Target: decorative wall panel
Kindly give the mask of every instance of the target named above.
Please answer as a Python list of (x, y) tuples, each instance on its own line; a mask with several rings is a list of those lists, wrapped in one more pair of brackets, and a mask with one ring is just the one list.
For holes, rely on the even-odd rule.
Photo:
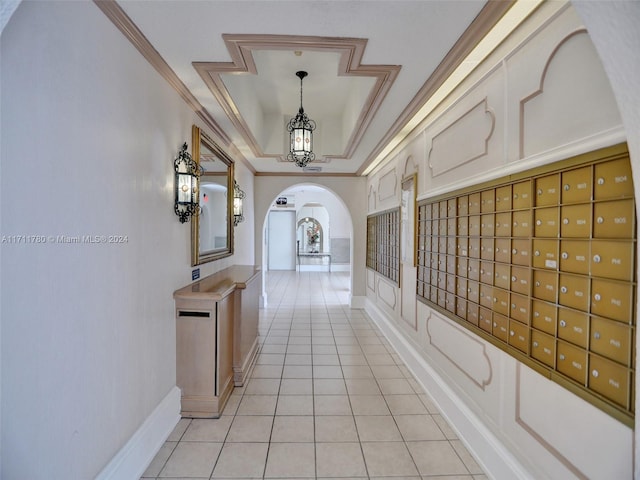
[(624, 144), (425, 201), (418, 205), (419, 226), (417, 294), (420, 300), (457, 321), (510, 354), (620, 419), (632, 425), (634, 414), (634, 382), (633, 341), (635, 333), (635, 265), (636, 235), (634, 193), (629, 158)]
[(380, 178), (378, 186), (378, 198), (381, 202), (387, 199), (395, 197), (397, 191), (398, 181), (396, 172), (395, 167), (394, 169), (385, 174)]

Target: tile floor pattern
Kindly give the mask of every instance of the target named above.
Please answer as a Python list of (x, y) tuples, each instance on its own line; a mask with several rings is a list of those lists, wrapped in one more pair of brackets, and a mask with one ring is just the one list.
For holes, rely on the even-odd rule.
[(241, 389), (236, 387), (220, 419), (181, 419), (142, 477), (162, 479), (378, 479), (481, 480), (486, 476), (366, 313), (348, 306), (349, 275), (345, 273), (295, 272), (270, 272), (267, 279), (268, 307), (260, 310), (260, 350), (249, 379)]

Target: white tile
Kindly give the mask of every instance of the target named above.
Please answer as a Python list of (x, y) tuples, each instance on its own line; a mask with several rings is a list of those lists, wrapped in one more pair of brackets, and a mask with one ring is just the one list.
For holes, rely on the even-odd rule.
[(362, 442), (362, 447), (369, 475), (372, 476), (397, 476), (401, 475), (410, 476), (418, 475), (418, 472), (412, 458), (404, 442)]
[(223, 448), (218, 461), (213, 472), (212, 478), (216, 479), (221, 478), (261, 478), (264, 471), (268, 447), (268, 443), (226, 443)]
[(314, 442), (314, 418), (311, 414), (307, 416), (275, 416), (271, 438), (271, 442)]
[(217, 419), (193, 419), (182, 437), (182, 441), (224, 442), (232, 420), (232, 417), (228, 416), (223, 416)]
[(420, 441), (418, 442), (408, 442), (407, 445), (418, 467), (420, 473), (424, 475), (449, 475), (468, 474), (469, 472), (462, 461), (448, 441)]
[(177, 445), (160, 473), (160, 477), (209, 477), (213, 469), (223, 444), (210, 442), (189, 442), (181, 441)]
[(316, 446), (316, 456), (317, 472), (318, 476), (335, 477), (344, 477), (351, 478), (363, 476), (367, 474), (361, 449), (359, 443), (318, 443)]
[(442, 432), (430, 415), (401, 415), (395, 416), (395, 420), (405, 441), (442, 440), (446, 439)]
[(314, 411), (316, 416), (321, 415), (351, 415), (352, 413), (348, 395), (318, 395), (314, 397)]
[(315, 415), (315, 438), (316, 442), (358, 442), (358, 436), (353, 415), (325, 416)]
[(390, 412), (382, 395), (351, 395), (350, 400), (354, 415), (389, 415)]
[(154, 458), (145, 471), (142, 476), (142, 478), (156, 478), (164, 466), (167, 460), (175, 448), (178, 442), (165, 442), (157, 453)]
[(315, 478), (315, 452), (313, 443), (272, 443), (269, 447), (268, 458), (264, 478), (285, 478), (290, 477), (311, 478)]
[(281, 382), (280, 391), (280, 395), (311, 395), (313, 392), (313, 386), (311, 378), (300, 379), (292, 378), (284, 378)]
[(313, 391), (314, 395), (346, 395), (347, 391), (344, 379), (325, 379), (322, 378), (318, 379), (313, 379)]
[(274, 415), (278, 396), (276, 395), (248, 395), (243, 397), (238, 408), (237, 415)]
[(282, 395), (278, 397), (278, 402), (276, 411), (276, 415), (313, 415), (313, 395)]
[(400, 394), (396, 395), (385, 395), (386, 401), (393, 415), (408, 415), (427, 414), (428, 412), (426, 408), (417, 395), (405, 395)]
[(355, 420), (360, 440), (361, 442), (376, 441), (402, 441), (403, 439), (392, 415), (380, 416), (368, 415), (370, 416), (355, 416)]
[(231, 443), (244, 442), (268, 442), (271, 434), (273, 420), (274, 416), (238, 415), (233, 420), (226, 441)]
[(245, 395), (274, 395), (278, 394), (280, 386), (280, 379), (273, 379), (251, 378), (245, 388)]

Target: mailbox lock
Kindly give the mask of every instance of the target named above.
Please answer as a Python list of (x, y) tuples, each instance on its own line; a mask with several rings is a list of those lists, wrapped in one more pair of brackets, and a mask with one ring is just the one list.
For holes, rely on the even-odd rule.
[(601, 335), (600, 334), (600, 333), (596, 331), (595, 333), (594, 331), (594, 339), (599, 340)]
[(597, 293), (594, 296), (594, 300), (596, 301), (600, 301), (601, 299), (601, 295)]
[(563, 220), (563, 224), (566, 225), (570, 224), (569, 223), (569, 219), (568, 218), (564, 218)]
[(566, 327), (566, 321), (562, 320), (560, 322), (560, 326), (562, 327)]
[(516, 333), (512, 330), (510, 330), (510, 336), (512, 336), (512, 338), (515, 334)]
[(494, 329), (495, 328), (497, 328), (497, 324), (495, 321), (493, 324)]
[(535, 311), (537, 312), (534, 312), (534, 317), (537, 317), (535, 318), (539, 317), (540, 313), (539, 315), (539, 312)]
[(600, 375), (599, 374), (598, 370), (594, 369), (592, 372), (592, 376), (596, 378)]
[(563, 293), (567, 293), (568, 290), (566, 286), (562, 286), (561, 288), (561, 292)]
[(515, 249), (512, 249), (512, 254), (515, 255), (517, 254), (517, 249), (513, 248)]
[(536, 287), (540, 287), (540, 285), (541, 285), (539, 281), (536, 281)]
[(597, 181), (598, 185), (603, 185), (605, 183), (605, 179), (601, 177), (600, 179), (599, 177)]
[(565, 360), (565, 356), (564, 354), (560, 354), (559, 357), (560, 360)]
[(514, 303), (512, 303), (511, 306), (512, 309), (515, 309), (516, 308), (516, 304)]
[(540, 256), (540, 251), (538, 250), (537, 249), (534, 253), (535, 256)]
[(596, 263), (600, 263), (601, 259), (601, 257), (600, 256), (596, 254), (595, 256), (594, 254), (593, 261)]
[(540, 197), (543, 193), (542, 189), (538, 189), (537, 192), (537, 193)]
[(534, 348), (537, 348), (538, 347), (538, 343), (539, 342), (535, 341), (533, 343)]
[(542, 221), (541, 220), (537, 220), (536, 222), (536, 226), (537, 224), (538, 226), (542, 225)]
[(517, 193), (513, 195), (514, 200), (515, 199), (518, 199), (518, 194)]
[(568, 253), (567, 252), (563, 252), (561, 256), (562, 256), (562, 259), (568, 259), (569, 257)]
[(513, 282), (517, 281), (517, 279), (514, 275), (513, 277), (512, 275), (511, 280)]
[(570, 186), (569, 184), (565, 184), (564, 186), (564, 190), (566, 191), (570, 190)]
[(597, 223), (600, 224), (604, 223), (604, 218), (602, 217), (598, 217), (597, 219)]

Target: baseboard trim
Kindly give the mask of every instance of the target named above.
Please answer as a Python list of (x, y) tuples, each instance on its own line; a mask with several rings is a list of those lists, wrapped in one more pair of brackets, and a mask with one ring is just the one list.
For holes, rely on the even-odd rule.
[(180, 389), (174, 386), (129, 440), (112, 459), (95, 479), (99, 480), (139, 479), (164, 443), (180, 419)]
[(399, 331), (387, 317), (371, 300), (367, 299), (365, 309), (395, 349), (422, 387), (427, 391), (459, 437), (490, 478), (507, 478), (529, 480), (534, 478), (495, 435), (464, 402), (435, 370), (428, 363), (412, 343), (405, 337)]

